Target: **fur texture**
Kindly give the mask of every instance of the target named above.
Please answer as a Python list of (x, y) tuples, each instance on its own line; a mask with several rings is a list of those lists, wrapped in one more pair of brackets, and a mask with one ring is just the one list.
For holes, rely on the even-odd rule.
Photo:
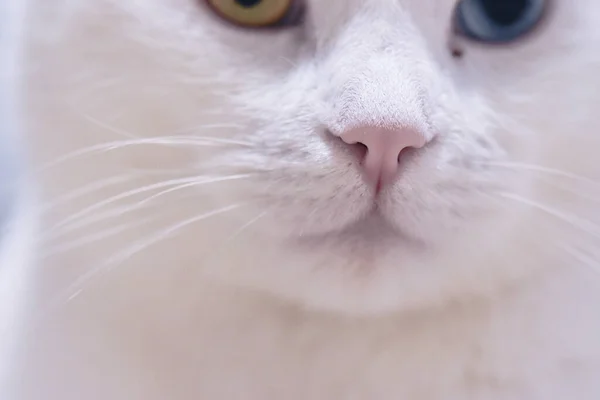
[[(11, 98), (31, 161), (27, 182), (40, 193), (21, 218), (33, 216), (42, 226), (16, 257), (23, 278), (10, 289), (15, 306), (6, 317), (15, 346), (1, 355), (8, 372), (1, 390), (3, 400), (65, 399), (239, 399), (584, 400), (600, 398), (600, 328), (598, 264), (598, 213), (600, 68), (600, 1), (553, 1), (543, 24), (530, 36), (508, 46), (484, 46), (452, 34), (453, 0), (307, 0), (307, 18), (300, 27), (274, 31), (247, 31), (225, 24), (197, 0), (8, 0), (25, 11), (7, 59), (17, 64), (16, 93)], [(401, 178), (376, 199), (361, 179), (355, 154), (335, 136), (362, 125), (416, 127), (427, 134), (429, 145), (403, 156)], [(451, 56), (457, 47), (465, 54), (460, 60)], [(25, 260), (22, 252), (34, 253), (36, 261)]]

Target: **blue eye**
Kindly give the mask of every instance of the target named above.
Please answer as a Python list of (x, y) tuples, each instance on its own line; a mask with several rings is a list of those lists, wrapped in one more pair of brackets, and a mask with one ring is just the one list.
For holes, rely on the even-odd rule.
[(454, 26), (457, 33), (472, 40), (485, 43), (499, 44), (512, 42), (531, 32), (541, 21), (547, 7), (548, 0), (460, 0), (455, 9)]

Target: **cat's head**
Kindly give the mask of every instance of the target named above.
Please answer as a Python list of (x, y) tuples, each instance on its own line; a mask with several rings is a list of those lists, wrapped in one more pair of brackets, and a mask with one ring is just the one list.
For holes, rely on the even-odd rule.
[[(171, 244), (200, 268), (235, 283), (255, 287), (314, 306), (351, 312), (385, 311), (439, 301), (464, 294), (487, 293), (501, 284), (518, 280), (556, 259), (576, 251), (593, 252), (593, 200), (581, 194), (595, 189), (587, 180), (600, 177), (599, 147), (600, 67), (600, 3), (596, 0), (565, 1), (555, 0), (197, 0), (96, 0), (60, 16), (72, 22), (62, 26), (64, 56), (55, 58), (56, 70), (75, 82), (69, 89), (79, 106), (99, 121), (156, 144), (150, 148), (132, 146), (130, 160), (150, 160), (157, 169), (174, 168), (200, 180), (197, 186), (185, 188), (186, 197), (163, 202), (161, 207), (183, 208), (182, 219), (203, 215)], [(174, 148), (187, 156), (171, 157)]]

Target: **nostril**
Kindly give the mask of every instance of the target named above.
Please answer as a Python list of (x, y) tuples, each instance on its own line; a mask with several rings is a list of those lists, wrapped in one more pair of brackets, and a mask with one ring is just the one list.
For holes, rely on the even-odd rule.
[(358, 142), (354, 144), (355, 146), (359, 147), (362, 152), (365, 153), (368, 151), (368, 147), (364, 143)]
[(359, 160), (361, 171), (366, 181), (375, 187), (377, 191), (384, 185), (392, 183), (398, 174), (399, 170), (400, 157), (404, 157), (406, 151), (424, 146), (426, 140), (421, 131), (401, 127), (396, 129), (371, 126), (350, 129), (337, 136), (346, 144), (346, 148)]
[(354, 156), (358, 159), (361, 164), (367, 155), (368, 151), (368, 147), (364, 144), (359, 142), (353, 143), (352, 144), (344, 142), (345, 145)]
[(397, 162), (399, 163), (401, 162), (403, 158), (405, 158), (410, 154), (417, 150), (418, 148), (414, 146), (407, 146), (409, 147), (402, 148), (398, 154), (397, 158)]

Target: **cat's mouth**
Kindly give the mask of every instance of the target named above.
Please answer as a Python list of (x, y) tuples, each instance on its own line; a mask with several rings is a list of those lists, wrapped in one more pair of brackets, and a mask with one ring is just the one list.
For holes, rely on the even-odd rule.
[(378, 208), (374, 208), (373, 210), (363, 217), (343, 228), (323, 233), (308, 235), (302, 235), (297, 239), (304, 244), (319, 244), (335, 242), (360, 247), (373, 248), (383, 246), (404, 244), (407, 245), (422, 245), (419, 241), (400, 229), (392, 225), (385, 217)]

